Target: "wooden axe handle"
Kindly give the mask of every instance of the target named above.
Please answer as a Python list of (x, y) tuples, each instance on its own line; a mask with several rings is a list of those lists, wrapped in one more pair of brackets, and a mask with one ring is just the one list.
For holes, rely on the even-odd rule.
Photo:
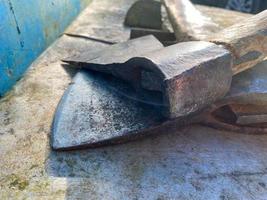
[(236, 74), (252, 67), (261, 61), (266, 57), (267, 53), (267, 10), (248, 18), (221, 31), (209, 37), (208, 40), (217, 44), (221, 44), (225, 46), (232, 54), (234, 58), (233, 69), (233, 73)]
[(232, 69), (234, 75), (254, 66), (265, 58), (267, 53), (267, 11), (264, 11), (258, 14), (248, 18), (223, 30), (219, 31), (219, 27), (209, 18), (205, 16), (198, 10), (194, 6), (189, 0), (162, 0), (166, 8), (168, 15), (173, 27), (178, 41), (185, 40), (204, 40), (223, 45), (232, 53), (234, 59)]
[(167, 11), (171, 24), (172, 24), (177, 41), (182, 42), (186, 41), (199, 40), (205, 40), (209, 36), (214, 33), (220, 31), (220, 26), (213, 22), (211, 18), (205, 15), (201, 12), (188, 0), (163, 0), (163, 3)]

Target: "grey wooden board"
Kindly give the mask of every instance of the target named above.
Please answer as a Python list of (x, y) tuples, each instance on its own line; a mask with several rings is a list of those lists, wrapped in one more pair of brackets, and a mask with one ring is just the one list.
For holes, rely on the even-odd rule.
[[(130, 28), (124, 26), (124, 20), (126, 16), (126, 12), (135, 1), (136, 0), (116, 0), (115, 2), (111, 1), (112, 2), (102, 1), (98, 3), (97, 2), (97, 6), (84, 14), (76, 20), (76, 23), (69, 27), (65, 32), (66, 33), (74, 34), (79, 35), (101, 39), (108, 41), (117, 43), (127, 41), (130, 35)], [(96, 6), (95, 2), (94, 3)]]
[(72, 152), (51, 152), (47, 161), (47, 171), (51, 176), (58, 177), (67, 177), (68, 191), (67, 189), (66, 199), (73, 199), (77, 198), (88, 199), (149, 199), (153, 200), (158, 199), (186, 199), (200, 200), (213, 199), (218, 200), (227, 199), (242, 200), (251, 199), (264, 200), (267, 196), (266, 183), (267, 185), (266, 166), (267, 153), (266, 144), (267, 136), (252, 136), (235, 134), (213, 130), (198, 126), (194, 126), (180, 131), (166, 130), (161, 136), (153, 137), (143, 140), (117, 146)]
[[(61, 65), (60, 59), (76, 54), (89, 48), (93, 50), (102, 48), (106, 45), (86, 40), (63, 36), (35, 61), (26, 75), (7, 96), (0, 100), (0, 170), (0, 196), (2, 200), (17, 199), (71, 200), (80, 199), (131, 199), (169, 199), (202, 200), (212, 199), (217, 200), (227, 199), (254, 200), (265, 200), (267, 196), (267, 135), (242, 135), (229, 132), (224, 132), (201, 126), (192, 126), (182, 130), (172, 129), (163, 130), (161, 135), (125, 144), (101, 148), (69, 152), (58, 152), (52, 151), (49, 144), (50, 140), (50, 128), (56, 107), (60, 99), (71, 80), (72, 73), (67, 72)], [(100, 13), (110, 9), (109, 16), (117, 10), (123, 15), (131, 4), (132, 0), (95, 0), (75, 22), (74, 27), (91, 26), (93, 18), (97, 26), (102, 26), (101, 21), (112, 26), (112, 18), (100, 18)], [(123, 19), (116, 23), (123, 23)]]

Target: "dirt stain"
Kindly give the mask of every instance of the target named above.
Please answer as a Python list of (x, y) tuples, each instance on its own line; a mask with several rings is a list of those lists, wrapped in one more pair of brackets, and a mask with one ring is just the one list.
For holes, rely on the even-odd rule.
[(29, 186), (29, 181), (14, 174), (12, 174), (9, 178), (10, 181), (9, 186), (11, 189), (15, 189), (16, 188), (22, 191), (23, 190), (27, 189), (25, 188)]

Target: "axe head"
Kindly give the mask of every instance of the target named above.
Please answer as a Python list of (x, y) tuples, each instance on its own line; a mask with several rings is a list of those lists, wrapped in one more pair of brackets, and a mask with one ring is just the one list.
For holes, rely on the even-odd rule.
[[(137, 67), (141, 70), (141, 84), (144, 90), (160, 92), (164, 98), (160, 101), (169, 106), (155, 106), (155, 96), (151, 95), (150, 101), (140, 101), (140, 94), (129, 84), (113, 76), (82, 70), (76, 74), (73, 82), (66, 91), (60, 102), (55, 115), (52, 130), (52, 147), (59, 150), (98, 146), (123, 142), (136, 139), (148, 135), (163, 132), (171, 127), (175, 127), (194, 122), (199, 122), (198, 114), (195, 121), (189, 117), (187, 113), (194, 112), (199, 108), (204, 107), (210, 102), (223, 96), (228, 90), (232, 77), (231, 66), (232, 60), (228, 51), (217, 45), (206, 42), (195, 42), (181, 43), (164, 49), (152, 37), (130, 41), (132, 45), (113, 46), (109, 54), (98, 53), (98, 65), (103, 67), (98, 71), (106, 70), (105, 66), (112, 70), (117, 69), (121, 72), (120, 67), (128, 68), (125, 74), (131, 75), (131, 69)], [(259, 104), (266, 101), (266, 65), (261, 65), (234, 77), (230, 92), (222, 99), (223, 105), (231, 103), (240, 104)], [(160, 113), (164, 110), (166, 116), (180, 116), (176, 113), (184, 113), (188, 116), (182, 116), (170, 121)], [(207, 122), (208, 126), (223, 127), (216, 120)], [(88, 60), (78, 59), (75, 61), (91, 66)], [(135, 55), (133, 58), (129, 57), (139, 50), (141, 56)], [(222, 128), (233, 130), (233, 126), (226, 125)], [(238, 128), (234, 125), (234, 130), (244, 130), (244, 127)], [(200, 120), (205, 124), (204, 116), (200, 115)], [(144, 46), (145, 41), (149, 48), (149, 51)], [(114, 63), (108, 64), (112, 58)], [(82, 58), (89, 59), (84, 54)], [(123, 52), (128, 55), (122, 56)], [(198, 105), (197, 109), (194, 105)]]
[[(136, 44), (135, 51), (129, 51), (131, 45), (126, 47), (121, 44), (113, 45), (112, 51), (108, 51), (94, 59), (88, 60), (86, 54), (80, 56), (75, 62), (70, 59), (67, 62), (71, 64), (78, 64), (89, 70), (112, 74), (114, 76), (129, 82), (139, 91), (140, 96), (151, 96), (146, 94), (155, 93), (154, 97), (161, 93), (161, 102), (156, 101), (152, 94), (150, 99), (145, 98), (146, 103), (156, 105), (160, 104), (166, 109), (162, 109), (165, 117), (170, 118), (174, 118), (184, 116), (199, 111), (224, 96), (229, 90), (232, 78), (232, 57), (230, 52), (221, 46), (213, 43), (198, 41), (181, 43), (144, 52), (145, 37), (141, 43)], [(143, 52), (145, 53), (139, 55), (135, 52)], [(127, 56), (123, 56), (124, 52), (128, 52)], [(133, 39), (130, 43), (136, 43)], [(132, 52), (132, 57), (128, 54)], [(138, 100), (143, 101), (143, 97)], [(126, 91), (126, 96), (129, 96)]]

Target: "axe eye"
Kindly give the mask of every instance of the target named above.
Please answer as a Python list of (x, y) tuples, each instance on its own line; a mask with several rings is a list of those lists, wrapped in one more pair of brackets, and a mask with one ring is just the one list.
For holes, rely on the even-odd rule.
[(220, 107), (214, 111), (213, 110), (212, 115), (215, 119), (224, 123), (233, 124), (235, 124), (237, 120), (237, 117), (230, 107), (227, 105)]
[(265, 128), (267, 127), (267, 123), (266, 106), (261, 105), (243, 104), (228, 104), (230, 105), (225, 105), (220, 107), (214, 111), (212, 113), (212, 117), (218, 121), (219, 122), (223, 123), (237, 126), (242, 127), (258, 127)]

